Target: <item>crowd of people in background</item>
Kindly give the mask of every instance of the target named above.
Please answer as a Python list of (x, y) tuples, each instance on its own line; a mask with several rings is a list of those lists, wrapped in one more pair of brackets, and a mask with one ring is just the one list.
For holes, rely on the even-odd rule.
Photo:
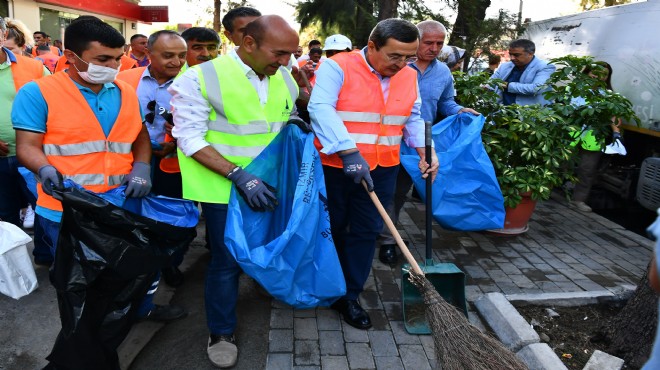
[[(222, 20), (224, 36), (234, 45), (220, 56), (221, 36), (211, 28), (193, 27), (180, 33), (164, 30), (148, 35), (134, 34), (127, 43), (118, 31), (93, 16), (80, 16), (65, 29), (63, 44), (42, 31), (29, 32), (19, 20), (0, 20), (0, 175), (0, 219), (35, 230), (34, 262), (50, 266), (56, 252), (62, 205), (52, 194), (66, 178), (98, 193), (124, 184), (127, 197), (141, 197), (149, 193), (198, 201), (206, 219), (208, 245), (211, 255), (206, 278), (206, 312), (209, 335), (207, 350), (209, 359), (216, 367), (231, 367), (236, 363), (238, 350), (235, 338), (239, 267), (227, 250), (223, 237), (230, 189), (234, 185), (253, 209), (263, 211), (277, 207), (274, 191), (244, 168), (274, 137), (285, 124), (294, 124), (315, 135), (325, 174), (332, 234), (347, 283), (348, 293), (332, 305), (349, 325), (365, 330), (373, 324), (359, 301), (380, 236), (380, 261), (394, 266), (397, 260), (396, 246), (361, 183), (376, 193), (396, 221), (413, 182), (399, 164), (399, 145), (403, 141), (420, 154), (419, 170), (424, 177), (436, 175), (439, 166), (435, 152), (428, 166), (424, 150), (424, 123), (460, 113), (479, 115), (475, 110), (457, 104), (451, 71), (462, 68), (466, 50), (446, 45), (447, 28), (435, 20), (415, 24), (397, 18), (378, 22), (365, 45), (357, 46), (341, 33), (307, 43), (305, 54), (297, 32), (280, 16), (263, 16), (256, 8), (240, 7), (229, 11)], [(508, 49), (512, 60), (501, 65), (499, 55), (490, 56), (487, 73), (506, 82), (496, 89), (505, 104), (547, 104), (538, 90), (555, 68), (534, 55), (534, 44), (528, 40), (515, 40)], [(179, 268), (184, 256), (182, 252), (157, 276), (137, 312), (136, 319), (168, 322), (187, 315), (183, 307), (154, 305), (152, 298), (161, 279), (171, 286), (179, 286), (184, 278)], [(36, 197), (27, 187), (22, 171), (32, 172), (39, 180)], [(68, 367), (65, 359), (49, 358), (59, 369)]]

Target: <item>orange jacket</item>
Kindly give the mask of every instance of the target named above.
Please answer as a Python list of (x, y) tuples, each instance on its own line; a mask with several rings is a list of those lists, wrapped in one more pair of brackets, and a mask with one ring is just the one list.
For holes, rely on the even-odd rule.
[[(116, 79), (123, 81), (130, 85), (136, 92), (140, 81), (144, 71), (148, 67), (138, 67), (122, 71), (117, 75)], [(129, 58), (130, 59), (134, 61), (133, 59)]]
[[(332, 59), (340, 66), (344, 73), (344, 81), (338, 97), (336, 108), (337, 113), (344, 123), (349, 133), (356, 143), (358, 149), (372, 170), (377, 166), (390, 167), (400, 164), (399, 154), (403, 128), (410, 115), (417, 96), (417, 74), (411, 67), (405, 67), (391, 78), (388, 99), (385, 103), (379, 78), (372, 72), (359, 51), (335, 55)], [(328, 155), (321, 153), (321, 160), (324, 165), (341, 168), (343, 163), (337, 154)], [(318, 150), (322, 149), (321, 143), (316, 138), (315, 143)]]
[(60, 58), (60, 56), (49, 52), (50, 53), (43, 54), (36, 57), (35, 56), (35, 60), (38, 60), (42, 62), (44, 66), (48, 68), (51, 73), (54, 73), (57, 64)]
[[(54, 46), (50, 45), (49, 47), (51, 52), (52, 53), (58, 56), (60, 56), (60, 49)], [(38, 52), (37, 49), (38, 45), (34, 45), (31, 52), (33, 57), (37, 57), (38, 56)]]
[(54, 69), (53, 73), (57, 72), (62, 71), (68, 68), (68, 63), (66, 58), (63, 54), (59, 59), (56, 64), (55, 71)]
[(24, 85), (29, 82), (43, 77), (44, 73), (44, 65), (40, 61), (34, 60), (28, 57), (24, 57), (19, 55), (15, 55), (17, 62), (15, 63), (11, 63), (11, 70), (16, 92)]
[(125, 55), (124, 54), (121, 58), (120, 72), (121, 71), (123, 71), (135, 68), (137, 65), (137, 61)]
[[(121, 108), (110, 134), (106, 137), (101, 126), (87, 102), (67, 73), (56, 73), (36, 81), (48, 107), (47, 130), (43, 138), (43, 148), (49, 163), (59, 170), (66, 179), (70, 179), (88, 189), (95, 192), (105, 192), (120, 185), (126, 175), (131, 171), (133, 161), (132, 146), (142, 128), (142, 124), (138, 99), (134, 90), (122, 81), (115, 82), (121, 91)], [(37, 205), (54, 210), (62, 210), (61, 202), (46, 194), (38, 183), (38, 194)]]

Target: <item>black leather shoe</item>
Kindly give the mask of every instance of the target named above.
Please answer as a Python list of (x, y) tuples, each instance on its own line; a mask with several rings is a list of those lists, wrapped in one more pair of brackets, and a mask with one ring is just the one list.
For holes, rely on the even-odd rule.
[(379, 259), (382, 263), (387, 264), (391, 266), (396, 265), (398, 260), (398, 256), (396, 250), (396, 244), (385, 244), (380, 246), (379, 255)]
[(168, 305), (164, 306), (160, 305), (155, 305), (153, 309), (146, 316), (141, 319), (144, 320), (154, 321), (167, 323), (183, 317), (187, 316), (187, 312), (182, 307), (175, 305)]
[(341, 298), (330, 306), (331, 308), (339, 312), (342, 316), (345, 322), (354, 327), (360, 329), (369, 329), (372, 325), (369, 315), (360, 305), (357, 300), (349, 300)]
[(166, 268), (161, 271), (163, 279), (169, 286), (173, 287), (177, 287), (183, 284), (184, 278), (183, 274), (175, 265), (170, 267)]

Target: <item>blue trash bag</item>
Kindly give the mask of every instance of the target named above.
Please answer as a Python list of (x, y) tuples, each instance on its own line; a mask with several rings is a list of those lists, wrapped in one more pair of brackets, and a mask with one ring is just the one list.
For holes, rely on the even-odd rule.
[[(505, 214), (503, 197), (491, 162), (482, 144), (481, 133), (485, 120), (483, 115), (476, 116), (466, 113), (448, 117), (432, 127), (432, 135), (440, 166), (437, 177), (433, 185), (433, 217), (444, 228), (453, 230), (472, 231), (503, 228)], [(401, 162), (412, 178), (415, 186), (422, 199), (425, 199), (425, 180), (421, 176), (418, 165), (420, 158), (415, 150), (401, 143)]]
[(126, 197), (125, 192), (126, 186), (124, 185), (118, 187), (97, 195), (109, 202), (126, 210), (148, 218), (174, 226), (189, 228), (196, 226), (199, 220), (199, 210), (192, 201), (152, 194), (139, 198)]
[(319, 155), (313, 144), (314, 135), (304, 134), (297, 126), (287, 125), (262, 153), (244, 169), (276, 188), (279, 205), (271, 212), (253, 212), (241, 196), (232, 187), (225, 232), (225, 243), (245, 273), (252, 277), (275, 298), (297, 308), (307, 308), (329, 305), (346, 293), (345, 281), (331, 234), (324, 179)]
[(186, 228), (195, 228), (199, 221), (199, 210), (192, 201), (152, 194), (139, 198), (126, 197), (125, 192), (126, 186), (123, 185), (103, 193), (95, 193), (83, 188), (82, 186), (70, 180), (64, 180), (64, 187), (69, 188), (74, 187), (91, 193), (116, 206), (128, 211), (147, 218), (174, 226)]
[(28, 189), (32, 194), (36, 199), (38, 197), (37, 192), (37, 182), (36, 175), (26, 168), (19, 165), (18, 170), (18, 171), (25, 181)]

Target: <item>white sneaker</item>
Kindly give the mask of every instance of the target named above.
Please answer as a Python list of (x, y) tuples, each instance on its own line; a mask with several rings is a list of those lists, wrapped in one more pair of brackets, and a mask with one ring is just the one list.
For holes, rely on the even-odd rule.
[(26, 208), (25, 216), (23, 220), (23, 228), (29, 229), (34, 227), (34, 223), (35, 215), (34, 211), (31, 206), (32, 205), (28, 205), (27, 210)]
[(207, 351), (208, 358), (216, 367), (223, 368), (229, 368), (234, 366), (237, 361), (238, 350), (235, 343), (235, 339), (233, 335), (224, 335), (216, 336), (214, 335), (209, 337)]

